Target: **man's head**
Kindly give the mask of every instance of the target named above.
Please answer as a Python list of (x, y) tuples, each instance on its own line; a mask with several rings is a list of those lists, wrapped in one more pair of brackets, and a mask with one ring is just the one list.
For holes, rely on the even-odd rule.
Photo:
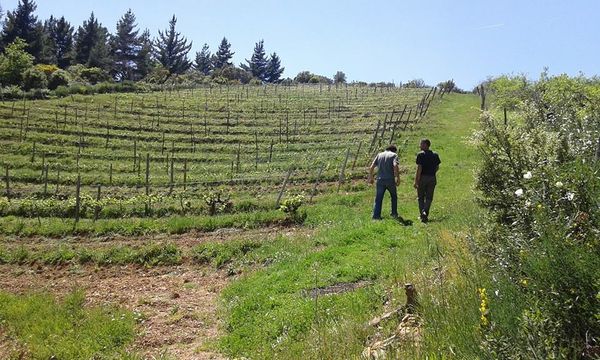
[(431, 143), (429, 139), (422, 139), (420, 142), (420, 149), (424, 151), (429, 149), (431, 145)]
[(392, 152), (397, 153), (397, 147), (394, 145), (390, 145), (388, 146), (387, 146), (385, 150), (387, 151), (391, 151)]

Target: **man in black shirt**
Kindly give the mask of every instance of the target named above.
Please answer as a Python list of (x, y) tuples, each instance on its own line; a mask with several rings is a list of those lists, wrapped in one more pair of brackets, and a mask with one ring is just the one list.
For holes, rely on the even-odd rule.
[(416, 190), (417, 188), (420, 217), (421, 221), (425, 223), (427, 222), (436, 184), (436, 174), (441, 162), (438, 154), (430, 150), (431, 143), (429, 139), (423, 139), (420, 143), (421, 152), (417, 156), (416, 160), (417, 168), (414, 185)]

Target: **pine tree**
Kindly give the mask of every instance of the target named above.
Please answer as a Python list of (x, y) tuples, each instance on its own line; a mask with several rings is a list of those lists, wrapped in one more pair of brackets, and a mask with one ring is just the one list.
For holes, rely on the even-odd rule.
[(169, 28), (164, 32), (159, 31), (159, 36), (155, 45), (155, 58), (172, 74), (179, 74), (183, 73), (190, 68), (191, 64), (187, 57), (187, 55), (191, 48), (193, 42), (187, 43), (187, 39), (175, 30), (176, 22), (177, 20), (174, 14), (169, 23)]
[(52, 15), (49, 19), (44, 22), (44, 62), (54, 64), (63, 69), (68, 67), (72, 61), (73, 39), (73, 27), (65, 20), (64, 16), (59, 19), (55, 19)]
[(230, 66), (232, 65), (231, 61), (232, 57), (235, 53), (230, 51), (231, 45), (225, 37), (222, 40), (216, 53), (213, 57), (213, 64), (214, 68), (218, 69), (222, 68), (226, 66)]
[(111, 40), (111, 52), (113, 59), (113, 66), (111, 72), (114, 78), (118, 80), (134, 80), (137, 67), (137, 63), (141, 47), (141, 43), (138, 37), (138, 29), (136, 31), (135, 16), (130, 8), (121, 18), (117, 24), (116, 33)]
[(265, 81), (272, 83), (276, 83), (280, 82), (280, 78), (285, 68), (281, 67), (281, 63), (280, 59), (274, 51), (270, 56), (266, 69), (265, 74)]
[(106, 71), (110, 69), (112, 61), (110, 54), (110, 48), (108, 43), (109, 39), (109, 34), (108, 30), (104, 27), (100, 26), (98, 32), (98, 36), (97, 41), (90, 51), (89, 59), (85, 65), (88, 67), (95, 67), (100, 68)]
[(195, 63), (194, 65), (195, 69), (199, 71), (205, 75), (209, 75), (211, 71), (213, 66), (211, 58), (211, 54), (209, 50), (209, 46), (205, 43), (203, 46), (201, 51), (196, 53)]
[(75, 62), (90, 67), (99, 67), (105, 69), (109, 66), (110, 62), (109, 49), (107, 45), (108, 30), (99, 23), (92, 12), (89, 19), (83, 22), (82, 26), (79, 27), (75, 36), (75, 45), (74, 49), (75, 53)]
[(149, 30), (145, 29), (143, 33), (140, 36), (139, 40), (140, 46), (140, 50), (136, 61), (137, 65), (136, 72), (136, 79), (141, 79), (150, 73), (151, 69), (153, 65), (152, 53), (153, 49), (153, 44), (151, 39)]
[(38, 20), (34, 13), (37, 7), (34, 1), (30, 0), (19, 0), (16, 10), (7, 12), (7, 18), (4, 24), (2, 35), (2, 43), (6, 45), (10, 44), (18, 37), (24, 40), (27, 45), (26, 51), (33, 55), (36, 62), (41, 61), (43, 48), (43, 25)]
[(266, 81), (266, 73), (267, 67), (269, 63), (266, 57), (264, 47), (264, 40), (261, 40), (255, 44), (253, 55), (250, 60), (246, 59), (247, 64), (240, 64), (241, 68), (251, 73), (255, 77), (262, 81)]

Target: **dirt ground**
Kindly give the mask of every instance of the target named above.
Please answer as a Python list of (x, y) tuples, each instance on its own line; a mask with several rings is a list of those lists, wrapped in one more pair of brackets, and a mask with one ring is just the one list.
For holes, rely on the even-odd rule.
[[(46, 266), (42, 265), (0, 265), (0, 290), (23, 294), (34, 291), (48, 292), (60, 297), (76, 289), (84, 289), (89, 305), (118, 305), (142, 314), (142, 320), (138, 327), (139, 333), (131, 347), (132, 351), (142, 354), (148, 359), (155, 359), (165, 352), (174, 359), (223, 359), (223, 356), (210, 350), (212, 345), (218, 338), (220, 321), (218, 311), (219, 294), (227, 284), (236, 277), (228, 276), (227, 270), (217, 270), (208, 266), (201, 266), (185, 261), (182, 265), (154, 267), (150, 268), (134, 265), (101, 267), (93, 265)], [(210, 233), (193, 233), (175, 236), (159, 235), (150, 238), (112, 237), (108, 238), (22, 239), (2, 239), (6, 246), (22, 246), (39, 251), (61, 244), (90, 247), (107, 247), (123, 245), (141, 245), (145, 243), (173, 242), (183, 249), (204, 242), (221, 242), (237, 239), (269, 240), (279, 235), (290, 236), (310, 231), (305, 229), (275, 227), (250, 230), (223, 229)], [(0, 359), (20, 346), (5, 337), (0, 327)]]
[[(18, 293), (24, 293), (32, 291), (46, 291), (61, 296), (75, 289), (84, 289), (89, 305), (110, 305), (119, 304), (128, 309), (142, 314), (143, 321), (139, 325), (139, 335), (132, 346), (132, 350), (143, 354), (150, 359), (157, 357), (166, 350), (168, 354), (178, 359), (221, 359), (220, 355), (207, 350), (207, 345), (217, 338), (219, 321), (217, 311), (218, 295), (228, 281), (226, 275), (220, 272), (187, 265), (172, 267), (144, 268), (137, 266), (124, 266), (103, 268), (91, 267), (66, 267), (61, 269), (44, 267), (33, 268), (31, 267), (3, 265), (0, 269), (0, 289)], [(5, 344), (0, 350), (8, 350), (11, 345)]]

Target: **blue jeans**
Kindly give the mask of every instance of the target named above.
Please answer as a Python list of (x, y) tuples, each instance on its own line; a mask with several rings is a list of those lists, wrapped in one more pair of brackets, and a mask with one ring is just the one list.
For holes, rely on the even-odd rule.
[(391, 216), (395, 217), (398, 216), (397, 207), (397, 192), (396, 185), (394, 179), (378, 179), (376, 183), (376, 194), (374, 207), (373, 212), (373, 219), (381, 219), (382, 204), (384, 196), (386, 190), (389, 191), (391, 198)]

